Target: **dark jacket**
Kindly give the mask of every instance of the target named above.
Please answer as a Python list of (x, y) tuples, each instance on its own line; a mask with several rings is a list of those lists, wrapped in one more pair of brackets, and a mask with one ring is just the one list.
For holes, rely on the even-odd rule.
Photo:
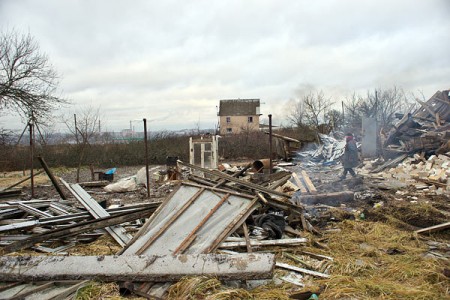
[(342, 158), (342, 163), (344, 168), (352, 168), (356, 167), (359, 163), (358, 151), (357, 149), (356, 142), (352, 139), (348, 141), (347, 142), (345, 146), (345, 150), (344, 154)]

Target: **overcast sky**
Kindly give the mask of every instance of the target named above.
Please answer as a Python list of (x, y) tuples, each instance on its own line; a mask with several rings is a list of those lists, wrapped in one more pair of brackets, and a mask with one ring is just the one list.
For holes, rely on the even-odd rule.
[[(0, 0), (0, 27), (2, 31), (12, 29), (33, 35), (61, 77), (60, 88), (62, 95), (75, 105), (65, 110), (72, 114), (80, 107), (102, 107), (102, 120), (109, 130), (128, 128), (131, 120), (148, 118), (151, 129), (213, 128), (217, 122), (216, 109), (220, 99), (249, 98), (261, 98), (261, 112), (266, 116), (271, 113), (275, 124), (285, 122), (287, 102), (309, 87), (318, 89), (339, 102), (354, 91), (360, 93), (377, 88), (402, 87), (405, 91), (423, 92), (427, 99), (436, 91), (450, 88), (450, 0), (398, 1), (323, 0), (309, 1), (211, 1), (150, 1)], [(3, 115), (0, 126), (20, 128), (25, 126)]]

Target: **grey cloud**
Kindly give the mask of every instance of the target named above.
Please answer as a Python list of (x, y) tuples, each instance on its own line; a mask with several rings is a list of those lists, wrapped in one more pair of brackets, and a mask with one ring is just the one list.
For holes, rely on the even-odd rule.
[(340, 99), (352, 91), (363, 92), (376, 87), (397, 85), (412, 91), (423, 90), (427, 96), (438, 89), (448, 88), (450, 37), (449, 4), (443, 0), (420, 1), (413, 4), (408, 0), (390, 1), (358, 1), (354, 0), (328, 1), (189, 1), (59, 1), (53, 0), (31, 1), (0, 1), (0, 26), (17, 28), (32, 33), (62, 76), (61, 90), (78, 105), (86, 105), (91, 102), (100, 104), (112, 128), (126, 127), (130, 118), (140, 117), (144, 114), (164, 116), (167, 112), (171, 113), (167, 119), (153, 123), (154, 127), (193, 127), (200, 117), (202, 124), (216, 124), (215, 107), (222, 98), (261, 98), (264, 104), (261, 109), (264, 114), (271, 113), (279, 119), (283, 116), (282, 103), (297, 95), (299, 87), (310, 85)]

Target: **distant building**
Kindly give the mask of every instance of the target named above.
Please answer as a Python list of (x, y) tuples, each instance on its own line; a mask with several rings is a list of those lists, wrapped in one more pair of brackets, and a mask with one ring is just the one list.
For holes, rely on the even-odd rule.
[(241, 133), (243, 131), (248, 131), (259, 130), (260, 104), (260, 99), (235, 99), (233, 100), (220, 100), (219, 113), (218, 111), (219, 121), (220, 135)]

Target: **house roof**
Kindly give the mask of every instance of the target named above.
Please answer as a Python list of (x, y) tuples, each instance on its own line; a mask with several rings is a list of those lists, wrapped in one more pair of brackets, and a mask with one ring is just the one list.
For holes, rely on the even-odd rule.
[(260, 99), (231, 99), (229, 100), (220, 100), (220, 104), (218, 116), (229, 116), (252, 115), (259, 115)]

